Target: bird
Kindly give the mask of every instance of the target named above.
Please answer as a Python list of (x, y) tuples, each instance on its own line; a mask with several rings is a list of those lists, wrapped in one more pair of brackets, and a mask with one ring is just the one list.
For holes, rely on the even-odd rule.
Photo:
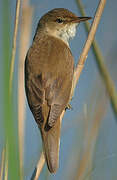
[(59, 166), (59, 156), (60, 142), (61, 120), (61, 114), (69, 105), (73, 79), (74, 69), (74, 60), (69, 44), (69, 40), (75, 36), (76, 32), (76, 28), (80, 22), (85, 21), (91, 19), (90, 17), (79, 17), (67, 9), (63, 8), (56, 8), (49, 11), (41, 17), (38, 23), (36, 31), (31, 45), (27, 53), (25, 60), (25, 66), (24, 70), (25, 78), (25, 89), (28, 103), (30, 109), (39, 128), (42, 139), (43, 150), (48, 169), (50, 173), (56, 173)]

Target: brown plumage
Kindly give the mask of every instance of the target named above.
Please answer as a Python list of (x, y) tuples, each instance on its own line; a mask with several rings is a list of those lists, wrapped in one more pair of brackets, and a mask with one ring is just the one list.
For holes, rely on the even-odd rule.
[[(60, 116), (61, 114), (68, 104), (72, 85), (74, 62), (70, 49), (66, 40), (66, 36), (60, 37), (57, 33), (63, 29), (66, 24), (70, 24), (77, 23), (78, 17), (73, 14), (67, 10), (63, 9), (54, 9), (41, 18), (39, 22), (35, 36), (32, 45), (29, 50), (26, 57), (25, 64), (25, 83), (26, 93), (28, 101), (29, 106), (36, 121), (40, 130), (42, 138), (44, 152), (49, 171), (52, 173), (56, 172), (57, 168), (58, 168), (59, 154), (60, 130), (61, 129)], [(65, 20), (61, 23), (59, 19)]]

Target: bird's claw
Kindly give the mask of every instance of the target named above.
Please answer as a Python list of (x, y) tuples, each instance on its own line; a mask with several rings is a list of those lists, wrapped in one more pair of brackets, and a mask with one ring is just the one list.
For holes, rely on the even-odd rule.
[(65, 110), (69, 109), (67, 110), (73, 109), (71, 105), (72, 104), (68, 104), (65, 109)]

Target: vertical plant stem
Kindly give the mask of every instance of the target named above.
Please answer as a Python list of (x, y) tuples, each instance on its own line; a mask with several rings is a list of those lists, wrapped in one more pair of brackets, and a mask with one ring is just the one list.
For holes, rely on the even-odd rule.
[(39, 177), (44, 165), (45, 161), (44, 155), (43, 152), (42, 152), (39, 160), (37, 164), (37, 166), (35, 170), (35, 174), (33, 174), (33, 178), (32, 176), (31, 180), (38, 180)]
[(3, 148), (1, 156), (3, 158), (1, 158), (0, 171), (0, 180), (3, 180), (3, 174), (4, 170), (5, 158), (5, 148)]
[(4, 180), (8, 180), (8, 149), (6, 144), (6, 148), (5, 159), (5, 171)]
[(73, 89), (75, 88), (78, 81), (81, 73), (84, 67), (84, 64), (86, 60), (88, 53), (89, 50), (93, 41), (93, 39), (94, 39), (97, 28), (100, 21), (101, 16), (103, 12), (106, 2), (106, 0), (100, 0), (99, 4), (97, 8), (93, 22), (91, 26), (89, 34), (84, 46), (81, 54), (76, 67), (74, 75)]
[(18, 29), (19, 16), (20, 10), (20, 5), (21, 1), (19, 0), (17, 0), (16, 5), (16, 9), (15, 22), (14, 31), (13, 40), (12, 55), (11, 60), (10, 75), (10, 94), (12, 90), (13, 75), (14, 69), (15, 56), (16, 52), (16, 41)]
[[(21, 26), (20, 42), (19, 57), (18, 74), (18, 123), (19, 143), (20, 161), (20, 166), (22, 177), (23, 175), (23, 163), (24, 145), (24, 141), (25, 123), (25, 98), (24, 81), (24, 64), (25, 58), (29, 43), (30, 39), (31, 29), (32, 19), (33, 9), (29, 4), (29, 0), (25, 1), (23, 1), (22, 6), (22, 11)], [(29, 14), (30, 11), (30, 16)]]
[[(98, 44), (96, 40), (94, 38), (93, 44), (92, 42), (92, 47), (93, 51), (96, 61), (98, 68), (102, 77), (104, 81), (104, 83), (105, 85), (110, 98), (113, 110), (116, 118), (117, 118), (117, 92), (113, 81), (112, 80), (110, 75), (107, 69), (107, 68), (104, 63), (104, 58), (102, 54), (101, 49), (100, 49)], [(80, 0), (76, 0), (77, 3), (80, 10), (80, 12), (82, 16), (86, 16), (86, 14), (82, 4)], [(90, 26), (89, 22), (85, 22), (85, 28), (86, 32), (89, 32)]]
[(13, 103), (11, 97), (11, 96), (9, 93), (10, 78), (9, 77), (10, 73), (9, 69), (10, 53), (10, 33), (9, 35), (10, 29), (9, 10), (9, 1), (7, 0), (2, 0), (2, 4), (3, 6), (2, 11), (3, 9), (2, 15), (3, 13), (2, 32), (3, 36), (2, 34), (3, 54), (3, 94), (4, 101), (3, 104), (3, 120), (5, 136), (5, 140), (8, 146), (7, 147), (8, 154), (9, 170), (9, 179), (15, 179), (19, 180), (20, 179), (19, 168), (19, 159), (18, 155), (17, 136), (17, 129), (15, 125), (15, 120), (13, 114)]

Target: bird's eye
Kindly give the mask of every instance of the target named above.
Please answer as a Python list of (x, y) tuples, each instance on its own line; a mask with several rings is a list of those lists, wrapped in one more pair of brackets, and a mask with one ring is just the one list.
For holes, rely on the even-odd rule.
[(55, 22), (62, 23), (63, 23), (63, 20), (59, 18), (55, 20), (57, 21)]

